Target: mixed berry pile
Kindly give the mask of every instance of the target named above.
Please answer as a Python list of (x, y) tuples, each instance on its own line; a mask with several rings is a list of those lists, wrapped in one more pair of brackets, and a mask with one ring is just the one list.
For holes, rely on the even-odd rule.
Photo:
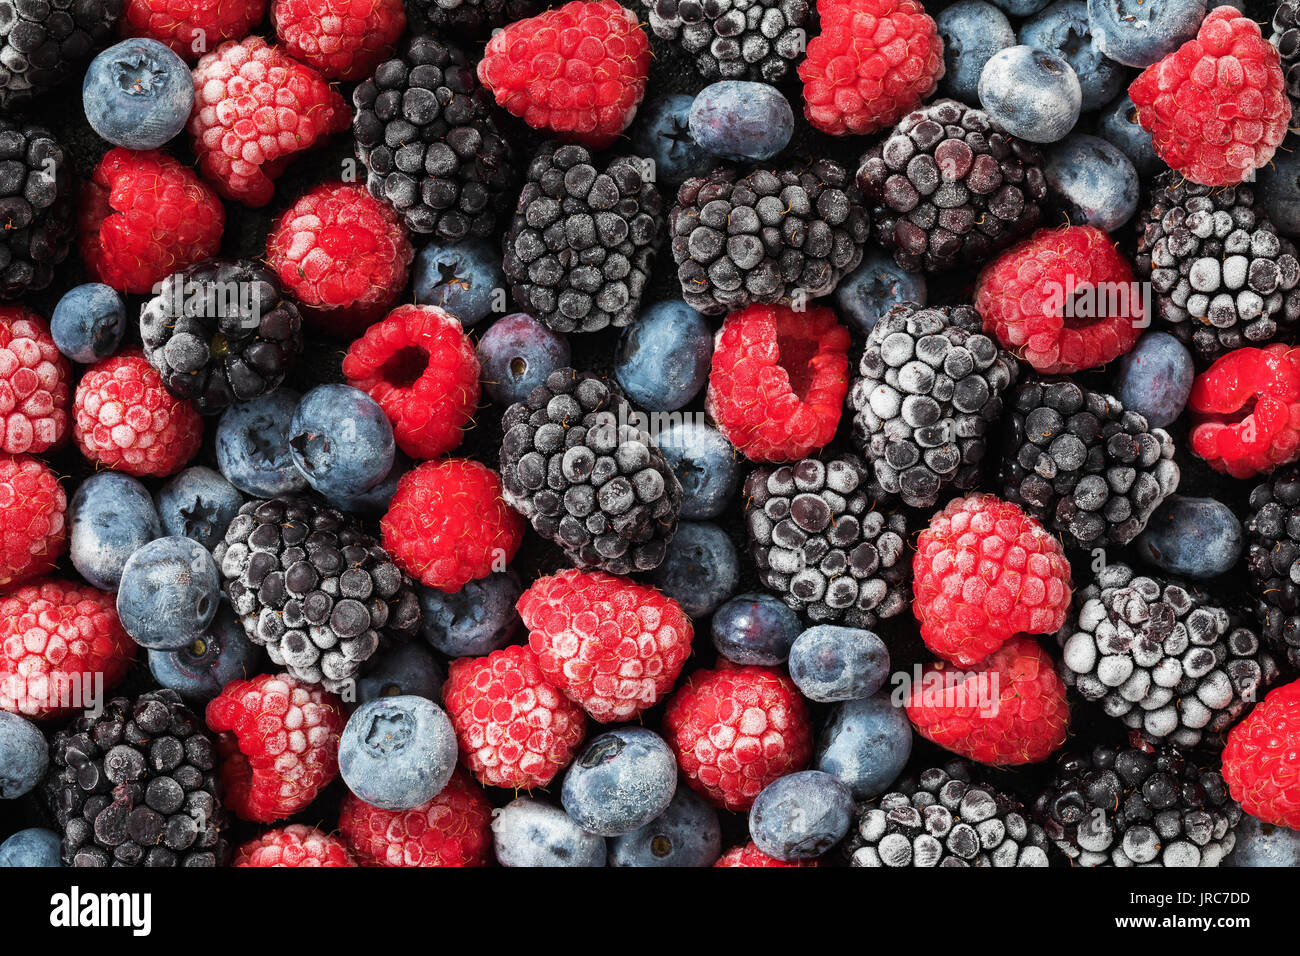
[(0, 866), (1300, 866), (1300, 143), (1286, 141), (1300, 96), (1300, 4), (1043, 0), (575, 0), (548, 8), (533, 0), (0, 0)]

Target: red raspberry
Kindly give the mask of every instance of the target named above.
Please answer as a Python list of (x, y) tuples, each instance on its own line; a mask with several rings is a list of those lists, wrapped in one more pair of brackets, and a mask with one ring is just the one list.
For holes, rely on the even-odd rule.
[(1196, 379), (1187, 402), (1195, 423), (1190, 436), (1191, 449), (1216, 470), (1237, 478), (1248, 478), (1300, 459), (1300, 350), (1280, 343), (1261, 348), (1240, 348), (1227, 353)]
[(1064, 686), (1050, 659), (1033, 639), (1023, 635), (1012, 638), (991, 655), (964, 673), (941, 663), (926, 666), (919, 683), (911, 688), (906, 704), (908, 716), (919, 734), (946, 749), (977, 762), (998, 766), (1028, 764), (1043, 761), (1065, 742), (1070, 716)]
[(776, 778), (805, 768), (812, 752), (812, 730), (806, 706), (793, 682), (777, 669), (754, 666), (698, 671), (669, 699), (664, 719), (665, 736), (689, 785), (714, 804), (735, 811), (747, 811), (758, 793)]
[(1222, 756), (1222, 775), (1232, 797), (1240, 803), (1244, 811), (1267, 824), (1300, 829), (1300, 680), (1272, 690), (1253, 711), (1230, 731)]
[(188, 125), (201, 174), (215, 185), (221, 195), (253, 208), (267, 204), (274, 193), (273, 181), (296, 154), (314, 147), (319, 140), (349, 127), (351, 113), (339, 92), (313, 69), (298, 62), (255, 35), (238, 42), (227, 42), (202, 58), (194, 69), (195, 103)]
[(525, 645), (502, 648), (486, 657), (457, 659), (450, 662), (444, 695), (447, 711), (455, 727), (462, 761), (483, 784), (512, 789), (544, 788), (573, 758), (585, 734), (585, 717), (580, 707), (565, 697), (544, 675), (534, 652)]
[(190, 62), (218, 44), (247, 36), (262, 20), (266, 12), (267, 0), (126, 0), (126, 5), (118, 24), (121, 35), (145, 37), (159, 41)]
[(406, 454), (417, 459), (433, 459), (457, 447), (472, 419), (480, 394), (479, 380), (480, 370), (475, 348), (456, 317), (437, 306), (401, 305), (351, 344), (341, 368), (349, 384), (368, 393), (381, 407), (392, 424), (397, 443)]
[(36, 718), (61, 717), (91, 706), (100, 694), (111, 691), (129, 669), (136, 647), (119, 623), (114, 596), (86, 585), (49, 578), (26, 584), (0, 598), (0, 709)]
[(1287, 132), (1292, 113), (1277, 49), (1262, 37), (1259, 25), (1231, 6), (1219, 6), (1204, 19), (1196, 37), (1145, 70), (1130, 85), (1129, 94), (1137, 110), (1137, 122), (1151, 133), (1155, 150), (1171, 168), (1195, 182), (1212, 187), (1242, 183), (1252, 172), (1267, 165)]
[(52, 571), (66, 544), (66, 495), (54, 472), (39, 460), (27, 455), (0, 456), (0, 588), (8, 588), (23, 580)]
[(984, 330), (1042, 374), (1068, 374), (1102, 365), (1131, 350), (1146, 323), (1140, 287), (1129, 264), (1105, 232), (1090, 226), (1072, 226), (1059, 229), (1043, 228), (1002, 253), (984, 268), (977, 280), (975, 305), (982, 318)]
[(139, 348), (131, 348), (89, 367), (78, 386), (74, 401), (74, 438), (83, 455), (91, 462), (137, 476), (166, 476), (178, 470), (194, 456), (202, 443), (203, 421), (190, 402), (175, 398), (166, 389), (159, 374), (147, 361)]
[(326, 333), (352, 337), (386, 312), (406, 283), (414, 253), (404, 226), (392, 208), (371, 196), (363, 185), (326, 182), (309, 191), (281, 216), (268, 238), (267, 261), (310, 318), (316, 319)]
[(167, 153), (155, 150), (138, 152), (115, 147), (102, 157), (83, 193), (79, 219), (79, 241), (81, 253), (91, 277), (118, 290), (134, 294), (150, 294), (163, 279), (219, 252), (226, 214), (218, 195), (192, 171)]
[(804, 84), (805, 115), (813, 126), (831, 135), (868, 134), (889, 127), (933, 93), (944, 73), (943, 45), (935, 23), (917, 0), (824, 0), (817, 5), (822, 32), (808, 43), (806, 57), (797, 70)]
[(742, 846), (737, 846), (721, 856), (713, 865), (717, 867), (817, 867), (820, 861), (814, 860), (782, 861), (764, 854), (752, 841)]
[(597, 721), (630, 720), (659, 702), (671, 689), (692, 649), (693, 627), (678, 603), (653, 587), (603, 572), (568, 569), (536, 580), (517, 602), (518, 613), (530, 631), (529, 642), (546, 677)]
[(831, 441), (838, 426), (848, 386), (849, 331), (837, 324), (832, 310), (818, 306), (798, 313), (785, 306), (753, 305), (727, 316), (717, 335), (706, 397), (706, 408), (724, 435), (752, 461), (775, 462), (802, 458)]
[(402, 811), (383, 810), (366, 803), (349, 792), (344, 796), (339, 815), (339, 831), (363, 865), (406, 867), (483, 867), (492, 861), (491, 806), (481, 788), (462, 769), (457, 768), (442, 791), (422, 806)]
[(68, 361), (57, 349), (44, 319), (22, 304), (0, 305), (0, 452), (11, 454), (43, 452), (61, 443), (66, 435), (70, 369)]
[(217, 739), (226, 804), (243, 820), (266, 823), (285, 818), (307, 807), (338, 774), (337, 757), (340, 735), (345, 723), (342, 701), (319, 686), (303, 683), (287, 674), (261, 674), (248, 681), (233, 680), (206, 707), (206, 721), (209, 729), (222, 735)]
[(1071, 590), (1070, 568), (1059, 540), (1015, 505), (988, 494), (973, 494), (953, 500), (932, 518), (928, 528), (919, 534), (913, 561), (914, 593), (913, 609), (925, 644), (943, 659), (965, 666), (975, 664), (1001, 647), (1012, 635), (1055, 633), (1063, 624), (1069, 607)]
[(425, 585), (450, 593), (460, 590), (467, 582), (505, 569), (518, 550), (524, 534), (524, 519), (504, 502), (499, 474), (477, 461), (455, 458), (420, 464), (401, 477), (381, 524), (383, 546), (405, 572)]
[(301, 824), (294, 824), (271, 830), (239, 847), (231, 864), (235, 867), (348, 867), (356, 865), (343, 841), (314, 827)]
[(632, 120), (645, 92), (651, 56), (649, 39), (639, 26), (636, 15), (613, 0), (576, 1), (508, 25), (489, 40), (477, 70), (479, 80), (495, 95), (496, 103), (534, 127), (600, 150), (612, 145)]
[(274, 0), (271, 12), (277, 37), (290, 55), (316, 69), (325, 78), (352, 81), (364, 79), (383, 61), (389, 58), (406, 25), (406, 15), (402, 0)]

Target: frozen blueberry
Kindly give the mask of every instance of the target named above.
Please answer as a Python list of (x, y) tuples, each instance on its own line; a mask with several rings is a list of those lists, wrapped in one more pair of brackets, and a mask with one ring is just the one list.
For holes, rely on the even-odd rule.
[(888, 675), (891, 658), (882, 640), (873, 632), (863, 629), (830, 625), (817, 625), (800, 633), (789, 650), (788, 667), (791, 678), (808, 699), (824, 703), (864, 698), (873, 694), (883, 685)]
[(115, 605), (123, 628), (140, 645), (147, 648), (177, 649), (189, 645), (209, 627), (220, 605), (219, 573), (212, 555), (198, 542), (184, 536), (168, 536), (155, 539), (134, 552), (124, 566)]
[(678, 299), (654, 304), (623, 330), (615, 356), (614, 375), (633, 404), (648, 411), (675, 411), (690, 402), (705, 384), (710, 370), (713, 347), (713, 335), (703, 316)]
[(1104, 55), (1127, 66), (1146, 67), (1175, 51), (1186, 41), (1194, 38), (1207, 11), (1206, 0), (1165, 0), (1156, 4), (1146, 0), (1087, 0), (1089, 22), (1095, 44)]
[(752, 592), (739, 595), (723, 604), (714, 614), (711, 621), (712, 641), (719, 654), (736, 664), (774, 666), (784, 663), (795, 640), (803, 628), (796, 612), (779, 599), (769, 594)]
[(761, 851), (777, 859), (791, 861), (817, 858), (836, 844), (847, 834), (854, 812), (853, 798), (847, 786), (832, 775), (821, 771), (809, 770), (786, 775), (772, 782), (757, 795), (749, 814), (750, 836)]
[(0, 868), (16, 867), (33, 868), (51, 868), (61, 866), (61, 837), (52, 830), (35, 827), (18, 831), (0, 843)]
[(398, 449), (394, 454), (394, 461), (387, 475), (374, 487), (355, 495), (328, 495), (330, 504), (346, 512), (375, 517), (380, 516), (387, 511), (400, 479), (412, 466), (412, 460)]
[(567, 815), (586, 831), (608, 837), (631, 833), (657, 818), (667, 810), (677, 786), (677, 765), (673, 753), (664, 740), (652, 731), (638, 727), (622, 727), (605, 732), (590, 739), (568, 768), (563, 781), (561, 801)]
[(42, 732), (26, 718), (6, 711), (0, 711), (0, 800), (16, 799), (32, 791), (44, 777), (49, 761), (48, 745)]
[(148, 662), (151, 673), (161, 686), (175, 690), (192, 703), (205, 703), (218, 695), (225, 686), (235, 679), (247, 679), (260, 671), (260, 649), (248, 640), (242, 624), (227, 604), (223, 603), (210, 627), (183, 647), (172, 649), (155, 648), (148, 651)]
[(846, 785), (856, 800), (870, 799), (886, 791), (902, 772), (911, 754), (912, 742), (912, 726), (903, 707), (895, 705), (889, 692), (883, 691), (873, 696), (844, 702), (835, 706), (819, 738), (813, 764), (816, 769), (832, 774)]
[(522, 623), (514, 607), (523, 591), (520, 580), (512, 569), (471, 581), (458, 591), (450, 593), (427, 587), (420, 588), (421, 628), (424, 638), (436, 650), (450, 657), (480, 657), (513, 643), (521, 631)]
[(794, 115), (790, 103), (780, 91), (766, 83), (736, 80), (723, 80), (707, 85), (697, 93), (691, 106), (688, 120), (690, 135), (697, 145), (716, 156), (739, 161), (762, 161), (774, 157), (786, 147), (794, 132)]
[[(1234, 849), (1222, 862), (1221, 866), (1241, 868), (1253, 867), (1300, 867), (1300, 830), (1265, 823), (1250, 815), (1244, 813), (1240, 823), (1235, 829), (1236, 840)], [(3, 865), (4, 850), (0, 845), (0, 865)]]
[(295, 466), (289, 445), (289, 424), (300, 399), (299, 393), (281, 388), (248, 402), (233, 405), (222, 414), (218, 425), (215, 443), (218, 466), (222, 474), (239, 490), (258, 497), (268, 498), (304, 491), (308, 482)]
[(717, 811), (687, 786), (678, 786), (668, 807), (659, 817), (635, 831), (608, 839), (609, 865), (616, 867), (711, 867), (721, 855), (721, 830)]
[(1166, 427), (1182, 414), (1194, 382), (1195, 370), (1191, 353), (1176, 337), (1164, 332), (1147, 332), (1139, 340), (1134, 349), (1122, 358), (1116, 374), (1116, 395), (1125, 409), (1144, 415), (1151, 427)]
[(1059, 55), (1072, 67), (1080, 83), (1082, 111), (1095, 110), (1110, 102), (1125, 86), (1127, 72), (1122, 65), (1105, 57), (1098, 48), (1090, 33), (1086, 0), (1058, 0), (1024, 22), (1020, 27), (1018, 37), (1020, 43)]
[(695, 143), (689, 132), (689, 115), (694, 98), (686, 94), (671, 94), (649, 101), (638, 110), (635, 124), (631, 131), (631, 146), (634, 154), (645, 158), (652, 164), (656, 180), (669, 184), (679, 183), (690, 177), (707, 174), (716, 162), (715, 157)]
[(82, 91), (84, 113), (90, 125), (102, 138), (115, 145), (134, 150), (149, 150), (161, 147), (181, 132), (190, 116), (195, 98), (193, 77), (187, 64), (168, 47), (153, 39), (131, 38), (110, 47), (94, 58), (85, 74)]
[(1242, 557), (1244, 544), (1242, 524), (1226, 504), (1207, 497), (1189, 497), (1175, 494), (1166, 499), (1154, 513), (1136, 543), (1139, 553), (1148, 563), (1179, 576), (1200, 579), (1210, 579), (1228, 573)]
[(412, 809), (428, 802), (445, 787), (455, 768), (458, 753), (454, 728), (444, 711), (427, 698), (413, 695), (376, 698), (362, 704), (349, 718), (339, 741), (339, 771), (349, 790), (366, 803), (388, 810)]
[(571, 361), (570, 347), (566, 338), (527, 314), (513, 312), (496, 321), (481, 337), (477, 349), (481, 370), (482, 386), (492, 400), (500, 404), (507, 405), (523, 400), (555, 370), (569, 366)]
[(239, 491), (217, 471), (203, 466), (194, 466), (183, 470), (165, 484), (156, 495), (155, 502), (164, 534), (191, 537), (210, 550), (221, 541), (229, 523), (237, 513), (244, 500)]
[(935, 22), (944, 46), (945, 72), (940, 85), (941, 92), (970, 104), (978, 103), (977, 90), (980, 74), (989, 58), (998, 51), (1016, 44), (1016, 35), (1005, 13), (993, 5), (982, 0), (960, 0), (935, 15)]
[(709, 614), (733, 594), (739, 583), (739, 564), (734, 544), (724, 531), (713, 523), (682, 521), (670, 542), (663, 562), (648, 575), (650, 582), (679, 603), (688, 616), (693, 618)]
[[(1166, 167), (1155, 150), (1150, 133), (1139, 125), (1137, 118), (1137, 109), (1129, 96), (1125, 94), (1106, 107), (1099, 117), (1096, 131), (1097, 135), (1114, 145), (1129, 158), (1137, 172), (1142, 176), (1151, 176)], [(1264, 171), (1259, 172), (1261, 179)]]
[(120, 295), (109, 286), (98, 283), (87, 283), (73, 287), (59, 300), (51, 316), (50, 331), (56, 346), (69, 359), (84, 364), (92, 364), (115, 353), (120, 345), (125, 328), (125, 305)]
[(124, 566), (135, 551), (150, 541), (162, 535), (161, 523), (153, 501), (145, 487), (133, 477), (115, 471), (100, 471), (86, 478), (73, 494), (69, 507), (69, 553), (73, 566), (88, 583), (103, 590), (117, 590)]
[(413, 269), (413, 285), (417, 304), (438, 306), (455, 315), (465, 328), (471, 327), (491, 313), (498, 302), (503, 305), (506, 282), (502, 268), (500, 247), (483, 240), (471, 240), (452, 244), (431, 243), (423, 248), (416, 257)]
[(1024, 45), (1002, 49), (991, 57), (982, 71), (978, 87), (979, 101), (993, 121), (1015, 136), (1034, 143), (1056, 142), (1066, 136), (1077, 122), (1081, 107), (1081, 91), (1078, 78), (1068, 63), (1058, 55)]
[(839, 316), (847, 320), (850, 328), (866, 337), (879, 319), (894, 307), (904, 305), (914, 308), (924, 307), (927, 302), (926, 280), (922, 274), (907, 272), (897, 265), (892, 255), (876, 250), (867, 253), (859, 267), (843, 279), (836, 288), (834, 295)]
[(715, 429), (692, 418), (679, 422), (673, 422), (658, 435), (657, 444), (667, 463), (682, 484), (681, 518), (686, 519), (710, 518), (719, 516), (732, 501), (739, 479), (738, 454), (729, 441)]
[(508, 867), (604, 867), (606, 858), (606, 842), (603, 837), (583, 830), (562, 809), (529, 797), (520, 797), (494, 812), (492, 825), (495, 855), (499, 864)]
[(1257, 185), (1255, 195), (1278, 230), (1288, 235), (1300, 234), (1300, 151), (1279, 149), (1268, 164), (1256, 172)]
[(1073, 225), (1089, 225), (1112, 233), (1130, 220), (1137, 209), (1140, 183), (1134, 165), (1123, 152), (1105, 139), (1085, 134), (1072, 134), (1048, 150), (1045, 174), (1052, 199), (1065, 213)]
[(301, 398), (290, 423), (288, 443), (294, 464), (312, 487), (327, 497), (345, 497), (359, 495), (382, 482), (393, 466), (396, 451), (391, 424), (378, 404), (366, 393), (347, 385), (327, 384), (312, 389)]
[(440, 699), (445, 675), (429, 649), (421, 644), (409, 641), (397, 643), (380, 653), (368, 663), (364, 674), (357, 682), (357, 702), (365, 702), (386, 697), (413, 695), (436, 701)]
[(994, 0), (995, 4), (1010, 16), (1020, 18), (1029, 16), (1037, 12), (1047, 5), (1050, 0)]

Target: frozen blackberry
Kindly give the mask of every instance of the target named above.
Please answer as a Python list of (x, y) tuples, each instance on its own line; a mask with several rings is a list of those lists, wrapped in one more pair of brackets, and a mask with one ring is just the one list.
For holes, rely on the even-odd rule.
[(745, 480), (744, 495), (749, 545), (763, 584), (813, 621), (835, 621), (858, 627), (870, 627), (907, 609), (910, 592), (908, 581), (910, 566), (906, 545), (907, 531), (904, 516), (879, 502), (886, 496), (870, 483), (868, 466), (856, 456), (844, 455), (825, 461), (811, 458), (773, 468), (758, 468)]
[(1300, 0), (1281, 0), (1276, 7), (1272, 20), (1272, 34), (1269, 40), (1279, 52), (1281, 65), (1285, 78), (1286, 88), (1294, 110), (1296, 104), (1300, 102)]
[(1001, 130), (985, 112), (950, 99), (940, 99), (903, 117), (887, 137), (864, 153), (856, 180), (864, 196), (876, 205), (872, 212), (878, 238), (903, 269), (913, 272), (940, 272), (979, 265), (1041, 223), (1047, 190), (1041, 150)]
[(1050, 840), (1078, 866), (1217, 866), (1235, 845), (1234, 829), (1243, 815), (1217, 770), (1197, 767), (1175, 746), (1145, 747), (1141, 749), (1098, 747), (1089, 754), (1064, 757), (1051, 784), (1036, 800), (1034, 810)]
[(1173, 440), (1164, 429), (1150, 427), (1143, 415), (1125, 410), (1116, 398), (1081, 387), (1069, 379), (1030, 377), (1015, 388), (1007, 403), (1011, 406), (1001, 467), (1002, 495), (1060, 534), (1067, 545), (1088, 549), (1130, 543), (1145, 527), (1153, 511), (1178, 487), (1180, 472), (1173, 459)]
[(45, 786), (50, 809), (62, 831), (62, 858), (65, 865), (77, 867), (137, 866), (154, 867), (210, 867), (224, 865), (228, 847), (222, 832), (228, 821), (219, 795), (216, 743), (174, 690), (161, 689), (130, 699), (122, 697), (109, 700), (98, 716), (83, 716), (53, 736), (50, 751), (51, 768)]
[(806, 44), (805, 24), (809, 13), (808, 0), (640, 0), (648, 12), (649, 25), (657, 36), (674, 42), (692, 56), (697, 70), (708, 81), (723, 79), (748, 79), (776, 83), (782, 79), (795, 61), (803, 55)]
[(251, 642), (266, 647), (272, 661), (306, 683), (320, 683), (333, 692), (344, 690), (386, 638), (406, 640), (417, 632), (421, 615), (414, 586), (387, 554), (351, 517), (313, 498), (283, 497), (243, 504), (214, 551), (228, 597)]
[(871, 330), (848, 400), (855, 413), (852, 438), (873, 466), (876, 479), (886, 491), (899, 494), (905, 504), (915, 507), (933, 507), (942, 487), (974, 488), (986, 449), (985, 434), (990, 424), (1002, 417), (1002, 392), (1018, 377), (1019, 363), (991, 337), (982, 334), (980, 316), (969, 306), (918, 309), (897, 307), (881, 318)]
[(372, 77), (358, 85), (353, 93), (355, 112), (353, 128), (356, 155), (368, 170), (367, 185), (372, 195), (393, 205), (412, 232), (435, 235), (447, 241), (495, 236), (513, 181), (511, 151), (505, 139), (499, 134), (489, 109), (489, 100), (476, 78), (474, 68), (461, 50), (427, 35), (416, 35), (405, 44), (399, 56), (380, 64)]
[(918, 778), (903, 780), (892, 791), (861, 807), (856, 825), (843, 844), (843, 852), (853, 867), (1048, 867), (1048, 841), (1041, 827), (1030, 821), (1017, 801), (985, 784), (973, 782), (969, 764), (955, 760), (944, 767), (927, 769)]
[(1155, 743), (1167, 742), (1188, 747), (1204, 743), (1222, 747), (1224, 733), (1277, 677), (1278, 668), (1253, 631), (1241, 624), (1242, 619), (1201, 592), (1175, 581), (1140, 575), (1119, 562), (1105, 565), (1091, 584), (1075, 596), (1076, 610), (1057, 636), (1063, 650), (1064, 678), (1084, 699), (1100, 702), (1102, 709)]
[(11, 299), (48, 286), (53, 278), (54, 268), (66, 258), (74, 232), (73, 217), (76, 200), (75, 175), (63, 147), (50, 131), (40, 126), (22, 124), (0, 117), (0, 225), (4, 229), (0, 244), (0, 298)]
[(74, 75), (76, 66), (89, 59), (92, 52), (111, 38), (112, 29), (122, 12), (126, 0), (0, 0), (0, 111), (12, 110)]
[(438, 35), (453, 35), (467, 39), (483, 39), (494, 29), (534, 15), (543, 7), (541, 0), (408, 0), (409, 4), (425, 19), (429, 28)]
[(616, 157), (599, 169), (585, 146), (546, 144), (532, 160), (505, 240), (503, 268), (518, 306), (558, 332), (592, 332), (611, 326), (625, 327), (638, 315), (640, 301), (661, 236), (662, 202), (652, 183), (643, 177), (646, 161), (635, 157)]
[(147, 359), (159, 373), (171, 394), (193, 400), (202, 413), (218, 413), (233, 403), (249, 401), (278, 387), (303, 347), (302, 320), (297, 306), (285, 296), (273, 272), (251, 260), (211, 259), (164, 279), (159, 294), (145, 304), (140, 315), (141, 337)]
[(1300, 261), (1290, 240), (1280, 237), (1249, 186), (1203, 187), (1169, 171), (1157, 176), (1140, 226), (1135, 264), (1138, 277), (1150, 280), (1155, 320), (1196, 351), (1198, 358), (1208, 363), (1234, 348), (1264, 344), (1278, 337), (1281, 326), (1293, 327), (1300, 315)]
[(1289, 466), (1275, 472), (1252, 490), (1249, 501), (1250, 511), (1245, 525), (1249, 547), (1247, 562), (1253, 583), (1263, 635), (1280, 654), (1285, 654), (1292, 667), (1300, 667), (1300, 466)]
[(530, 521), (535, 532), (559, 545), (577, 566), (600, 568), (616, 575), (648, 570), (660, 565), (679, 522), (682, 487), (657, 446), (635, 425), (642, 413), (634, 412), (618, 388), (600, 378), (566, 368), (555, 371), (523, 401), (511, 405), (504, 414), (500, 466), (505, 500)]
[(707, 176), (688, 179), (680, 187), (669, 218), (671, 249), (685, 301), (703, 314), (722, 315), (755, 304), (789, 304), (830, 294), (843, 276), (860, 264), (871, 221), (846, 170), (830, 160), (819, 160), (801, 168), (757, 169), (744, 174), (733, 166), (716, 169)]

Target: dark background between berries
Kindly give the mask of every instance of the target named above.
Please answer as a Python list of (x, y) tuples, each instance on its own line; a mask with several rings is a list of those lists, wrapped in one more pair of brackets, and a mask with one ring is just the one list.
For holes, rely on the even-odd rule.
[[(312, 185), (340, 177), (353, 154), (349, 132), (298, 158), (276, 182), (275, 197), (266, 208), (252, 210), (229, 201), (221, 255), (263, 259), (267, 234), (276, 218)], [(79, 79), (37, 100), (27, 115), (51, 128), (68, 150), (78, 177), (84, 182), (109, 146), (90, 129), (82, 113)], [(792, 142), (771, 166), (831, 158), (855, 173), (862, 151), (882, 136), (833, 138), (817, 132), (802, 118), (802, 87), (792, 68), (780, 87), (794, 108), (796, 123)], [(1178, 494), (1218, 498), (1244, 520), (1248, 495), (1255, 482), (1234, 480), (1214, 472), (1190, 452), (1185, 416), (1170, 427), (1182, 476)], [(654, 51), (646, 100), (668, 93), (694, 94), (705, 85), (688, 56), (650, 31), (638, 0), (620, 0), (639, 14)], [(340, 365), (348, 344), (308, 330), (306, 351), (284, 385), (302, 392), (320, 383), (343, 381)], [(1125, 726), (1071, 694), (1071, 731), (1066, 747), (1124, 743)], [(921, 642), (912, 615), (904, 614), (881, 623), (877, 629), (890, 648), (894, 674), (934, 659)], [(485, 397), (462, 445), (452, 453), (497, 466), (502, 408), (488, 403)], [(619, 330), (569, 336), (575, 367), (609, 373), (617, 350)], [(1054, 760), (1031, 767), (984, 772), (988, 781), (1018, 796), (1027, 804), (1051, 781)], [(525, 582), (568, 565), (560, 549), (529, 532), (514, 565)], [(716, 522), (728, 533), (740, 556), (742, 592), (762, 590), (747, 549), (740, 495)], [(26, 826), (50, 825), (50, 818), (36, 795), (0, 803), (0, 838)], [(63, 292), (88, 278), (74, 249), (49, 288), (23, 299), (47, 318)], [(493, 109), (501, 129), (514, 149), (515, 168), (522, 170), (543, 137), (503, 111)], [(670, 254), (661, 246), (641, 307), (681, 295)], [(971, 303), (975, 271), (943, 276), (928, 283), (930, 304)], [(344, 787), (339, 780), (292, 820), (333, 829)], [(70, 442), (60, 453), (44, 456), (63, 477), (68, 496), (92, 469)], [(695, 620), (694, 653), (685, 670), (712, 666), (716, 657), (706, 617)], [(903, 776), (943, 763), (952, 756), (914, 734), (912, 757)], [(1231, 604), (1244, 601), (1248, 582), (1242, 561), (1232, 573), (1206, 587)], [(154, 687), (143, 653), (117, 693), (132, 695)], [(721, 812), (725, 848), (748, 840), (746, 815)], [(1081, 384), (1104, 391), (1114, 391), (1111, 367), (1073, 376)], [(1092, 554), (1070, 552), (1077, 588), (1091, 576)], [(212, 441), (216, 420), (207, 418), (204, 446), (192, 464), (216, 465)], [(848, 440), (852, 415), (845, 414), (837, 436), (824, 453), (854, 451)], [(1132, 221), (1112, 236), (1132, 262), (1135, 235)], [(128, 342), (140, 340), (136, 322), (142, 297), (128, 298)], [(1109, 549), (1106, 559), (1144, 568), (1131, 547)], [(1259, 0), (1249, 0), (1246, 11), (1264, 25), (1271, 19), (1272, 6)], [(230, 836), (233, 847), (265, 828), (240, 822)], [(926, 526), (930, 512), (909, 510), (908, 527), (912, 538)], [(185, 133), (167, 148), (184, 161), (194, 165)], [(499, 806), (516, 796), (511, 792), (488, 787), (489, 798)], [(643, 725), (659, 729), (663, 705), (644, 714)], [(828, 708), (811, 703), (815, 728), (820, 732)], [(1065, 224), (1067, 217), (1057, 208), (1046, 217), (1044, 225)], [(659, 183), (667, 211), (674, 201), (674, 188)], [(1084, 114), (1076, 130), (1090, 132), (1096, 116)], [(481, 57), (482, 43), (463, 47), (475, 63)], [(469, 331), (475, 340), (491, 325), (492, 316)], [(631, 152), (626, 137), (604, 155)], [(863, 341), (855, 335), (851, 360), (855, 370)], [(703, 413), (703, 392), (683, 412)], [(932, 15), (950, 4), (943, 0), (924, 4)], [(806, 27), (810, 38), (818, 33), (815, 13)], [(991, 473), (981, 488), (1000, 492)], [(65, 556), (60, 572), (76, 577)], [(1202, 762), (1217, 769), (1217, 755), (1209, 754)], [(1057, 651), (1051, 636), (1042, 636), (1044, 647)], [(153, 492), (162, 482), (146, 478), (145, 483)], [(340, 87), (350, 104), (352, 83)], [(549, 794), (558, 799), (558, 777)], [(400, 301), (412, 301), (409, 285)], [(364, 181), (364, 170), (357, 163), (358, 181)], [(426, 240), (414, 236), (417, 252)], [(260, 32), (271, 39), (269, 24)], [(742, 478), (752, 466), (742, 463)], [(1001, 437), (989, 447), (993, 455)]]

